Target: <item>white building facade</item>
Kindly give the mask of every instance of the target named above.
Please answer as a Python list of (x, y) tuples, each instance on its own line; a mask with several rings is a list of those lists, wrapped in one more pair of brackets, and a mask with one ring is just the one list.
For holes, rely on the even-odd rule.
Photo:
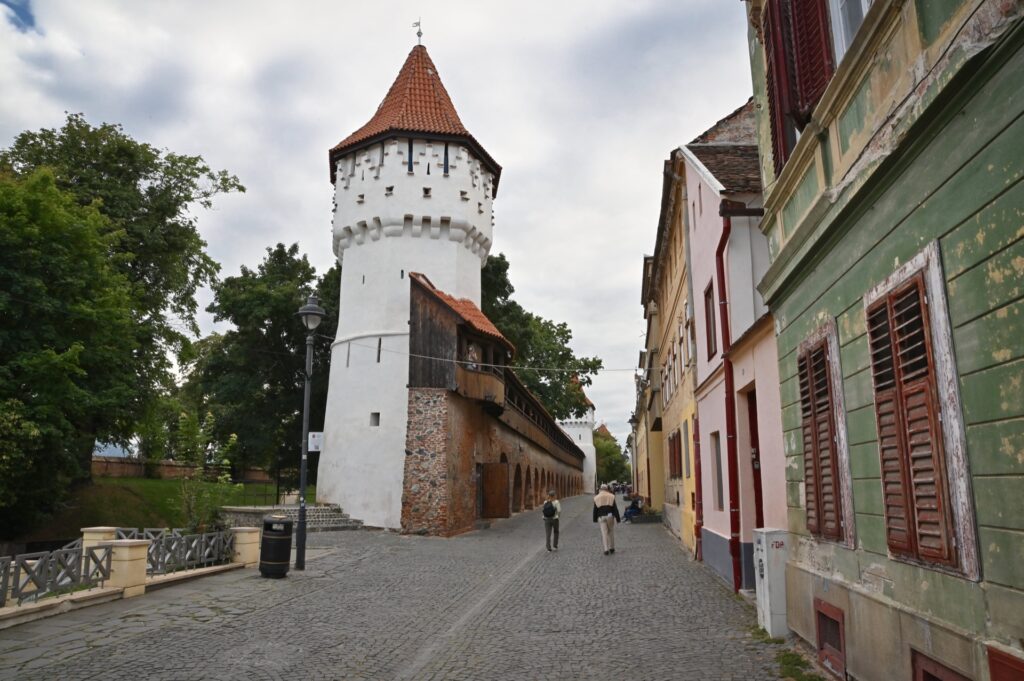
[(323, 446), (318, 471), (317, 500), (337, 504), (370, 527), (400, 528), (408, 409), (410, 272), (424, 273), (438, 288), (481, 305), (481, 271), (492, 244), (493, 220), (492, 205), (501, 169), (463, 126), (424, 46), (416, 46), (372, 119), (330, 151), (331, 172), (334, 188), (333, 248), (341, 266), (339, 322), (332, 352)]

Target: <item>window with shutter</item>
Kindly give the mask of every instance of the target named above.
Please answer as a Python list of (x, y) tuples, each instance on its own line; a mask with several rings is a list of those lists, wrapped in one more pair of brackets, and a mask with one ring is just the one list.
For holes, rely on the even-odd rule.
[(795, 143), (795, 136), (788, 118), (792, 108), (792, 99), (791, 72), (786, 57), (788, 51), (782, 0), (768, 0), (763, 12), (762, 33), (765, 53), (766, 93), (768, 104), (771, 134), (774, 170), (776, 177), (781, 174), (784, 165)]
[(942, 565), (955, 566), (954, 536), (936, 384), (930, 320), (923, 272), (919, 272), (867, 307), (867, 322), (874, 388), (887, 540), (891, 552)]
[(709, 361), (717, 352), (717, 331), (715, 317), (717, 313), (714, 297), (713, 283), (709, 283), (704, 293), (704, 300), (706, 328), (706, 344), (708, 359)]
[(767, 0), (762, 15), (762, 31), (765, 53), (766, 93), (768, 104), (775, 176), (779, 175), (796, 143), (798, 130), (802, 130), (810, 121), (812, 113), (834, 73), (834, 61), (828, 4), (828, 0)]
[(823, 338), (815, 344), (802, 350), (798, 359), (804, 453), (804, 468), (807, 528), (811, 533), (838, 540), (843, 539), (843, 531), (840, 477), (832, 382), (829, 370), (829, 352), (827, 338)]
[(830, 32), (826, 0), (794, 0), (791, 7), (794, 77), (796, 100), (793, 109), (795, 121), (801, 130), (810, 121), (812, 112), (832, 77), (834, 70)]

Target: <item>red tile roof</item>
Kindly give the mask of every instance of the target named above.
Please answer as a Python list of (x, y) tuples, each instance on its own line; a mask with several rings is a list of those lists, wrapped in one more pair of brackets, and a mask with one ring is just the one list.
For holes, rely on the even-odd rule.
[(478, 332), (498, 340), (514, 352), (514, 347), (501, 333), (479, 308), (471, 300), (464, 298), (457, 298), (436, 288), (426, 276), (420, 273), (412, 272), (409, 276), (429, 291), (472, 328)]
[(334, 178), (334, 165), (337, 157), (366, 143), (372, 143), (389, 133), (410, 132), (436, 136), (445, 136), (465, 139), (495, 175), (495, 188), (501, 169), (473, 137), (463, 124), (451, 100), (425, 47), (418, 45), (413, 48), (394, 82), (372, 118), (365, 124), (330, 150), (332, 182)]

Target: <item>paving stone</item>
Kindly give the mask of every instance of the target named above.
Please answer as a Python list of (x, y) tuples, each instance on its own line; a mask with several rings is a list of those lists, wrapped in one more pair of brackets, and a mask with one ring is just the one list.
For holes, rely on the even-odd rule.
[(559, 552), (545, 552), (543, 526), (539, 509), (493, 523), (490, 529), (447, 539), (368, 531), (310, 534), (306, 572), (291, 571), (285, 580), (261, 579), (254, 570), (235, 571), (74, 612), (75, 637), (60, 617), (0, 632), (0, 679), (32, 678), (175, 679), (517, 679), (532, 678), (741, 679), (751, 681), (776, 678), (775, 647), (750, 638), (754, 612), (703, 565), (692, 562), (660, 525), (617, 526), (615, 555), (603, 556), (597, 526), (591, 522), (589, 498), (564, 499)]

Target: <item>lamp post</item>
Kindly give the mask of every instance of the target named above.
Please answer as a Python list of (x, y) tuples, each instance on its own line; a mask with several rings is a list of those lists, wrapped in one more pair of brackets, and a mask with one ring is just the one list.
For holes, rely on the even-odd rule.
[(299, 511), (296, 539), (296, 549), (295, 570), (305, 570), (306, 523), (306, 493), (309, 421), (310, 386), (312, 371), (314, 333), (325, 314), (325, 310), (318, 305), (318, 298), (314, 295), (310, 295), (306, 304), (299, 309), (298, 314), (307, 331), (306, 344), (303, 419), (300, 470)]

